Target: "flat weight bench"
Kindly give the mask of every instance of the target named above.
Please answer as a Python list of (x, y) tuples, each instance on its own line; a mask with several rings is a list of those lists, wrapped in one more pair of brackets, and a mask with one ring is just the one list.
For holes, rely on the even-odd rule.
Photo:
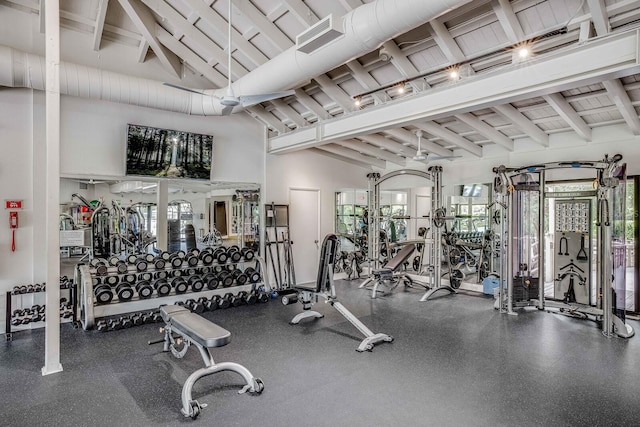
[[(387, 293), (384, 289), (378, 289), (382, 285), (387, 286), (389, 292), (395, 288), (402, 281), (406, 287), (410, 287), (414, 284), (413, 280), (401, 269), (415, 251), (415, 244), (411, 243), (404, 246), (383, 268), (372, 271), (372, 278), (365, 280), (358, 288), (364, 288), (372, 284), (372, 298), (376, 298), (379, 291), (383, 295)], [(424, 284), (419, 286), (427, 288)]]
[[(261, 393), (264, 387), (262, 380), (253, 376), (249, 370), (240, 364), (229, 362), (215, 363), (215, 362), (208, 348), (220, 347), (229, 343), (231, 339), (231, 333), (223, 328), (184, 307), (175, 305), (168, 305), (160, 307), (160, 314), (165, 323), (164, 330), (164, 339), (157, 342), (164, 342), (163, 352), (170, 351), (177, 358), (183, 358), (190, 345), (196, 345), (204, 361), (206, 367), (197, 370), (188, 377), (183, 386), (181, 395), (182, 403), (181, 412), (187, 417), (196, 419), (202, 409), (207, 404), (200, 404), (192, 398), (192, 389), (196, 381), (203, 377), (222, 371), (232, 371), (241, 375), (247, 384), (238, 392), (243, 393), (248, 391), (254, 393)], [(176, 347), (180, 345), (180, 337), (183, 346), (179, 351)]]
[(321, 318), (325, 315), (310, 309), (319, 296), (323, 298), (365, 336), (356, 351), (360, 352), (372, 350), (375, 344), (383, 342), (392, 342), (394, 337), (381, 333), (374, 333), (356, 317), (343, 305), (339, 302), (337, 298), (333, 281), (333, 265), (337, 249), (338, 243), (337, 237), (333, 234), (328, 234), (324, 239), (321, 249), (321, 253), (318, 273), (316, 283), (309, 286), (299, 285), (295, 287), (296, 294), (294, 298), (289, 297), (283, 298), (283, 303), (295, 302), (298, 301), (302, 303), (304, 311), (296, 315), (290, 322), (290, 324), (298, 324), (302, 319), (311, 317), (316, 318)]

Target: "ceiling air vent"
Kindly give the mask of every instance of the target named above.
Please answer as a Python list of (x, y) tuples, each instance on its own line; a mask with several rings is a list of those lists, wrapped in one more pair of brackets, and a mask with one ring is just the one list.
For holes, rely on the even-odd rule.
[(344, 34), (342, 26), (343, 21), (342, 17), (336, 17), (332, 14), (318, 22), (296, 37), (297, 50), (309, 54), (326, 45)]

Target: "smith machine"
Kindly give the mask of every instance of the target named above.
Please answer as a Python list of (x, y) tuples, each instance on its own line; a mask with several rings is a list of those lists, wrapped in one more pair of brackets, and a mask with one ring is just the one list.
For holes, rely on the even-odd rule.
[[(399, 270), (412, 253), (412, 250), (401, 250), (392, 260), (389, 248), (387, 252), (390, 259), (385, 268), (380, 269), (380, 187), (383, 182), (396, 177), (410, 175), (423, 178), (431, 182), (431, 213), (425, 217), (419, 217), (429, 219), (429, 228), (421, 239), (401, 242), (407, 249), (411, 245), (423, 245), (420, 258), (418, 274), (426, 276), (427, 285), (420, 285), (427, 289), (426, 293), (421, 297), (420, 301), (427, 301), (434, 293), (443, 290), (453, 293), (457, 291), (450, 285), (443, 284), (441, 280), (442, 246), (442, 228), (446, 219), (451, 219), (444, 215), (445, 211), (442, 207), (442, 166), (430, 166), (427, 172), (417, 170), (405, 169), (391, 172), (382, 176), (378, 173), (369, 173), (367, 176), (369, 180), (369, 191), (368, 210), (369, 214), (368, 231), (369, 238), (368, 257), (372, 264), (370, 277), (361, 284), (360, 288), (372, 286), (372, 297), (375, 297), (377, 292), (383, 292), (379, 287), (384, 284), (392, 288), (397, 285), (400, 277), (408, 277)], [(410, 280), (404, 279), (405, 283), (412, 284)], [(396, 257), (404, 258), (396, 261)], [(403, 217), (404, 220), (412, 217)]]
[[(625, 323), (625, 212), (625, 176), (626, 164), (621, 163), (622, 155), (617, 155), (598, 161), (577, 161), (546, 163), (517, 168), (495, 167), (493, 217), (502, 234), (500, 278), (503, 285), (498, 287), (496, 306), (502, 313), (515, 314), (514, 308), (532, 306), (541, 310), (548, 309), (573, 317), (593, 320), (600, 324), (604, 335), (628, 338), (634, 335), (634, 330)], [(551, 191), (545, 180), (545, 172), (564, 168), (567, 172), (592, 170), (596, 172), (592, 190), (563, 192)], [(545, 266), (554, 271), (552, 277), (545, 277)], [(545, 227), (551, 240), (545, 247)]]

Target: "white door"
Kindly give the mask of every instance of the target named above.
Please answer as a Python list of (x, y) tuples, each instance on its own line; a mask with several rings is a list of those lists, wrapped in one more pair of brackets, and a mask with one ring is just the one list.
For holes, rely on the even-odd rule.
[(296, 284), (315, 282), (317, 273), (320, 241), (320, 194), (319, 190), (307, 189), (290, 189), (289, 194), (289, 216), (290, 238), (293, 242), (292, 248), (296, 280)]

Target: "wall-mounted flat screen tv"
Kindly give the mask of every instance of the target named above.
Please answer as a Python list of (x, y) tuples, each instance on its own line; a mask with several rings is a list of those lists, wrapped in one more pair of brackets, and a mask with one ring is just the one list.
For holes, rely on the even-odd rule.
[(210, 180), (213, 154), (213, 136), (181, 131), (139, 125), (129, 124), (127, 129), (126, 168), (126, 175), (151, 176), (169, 178), (180, 178), (206, 180)]

